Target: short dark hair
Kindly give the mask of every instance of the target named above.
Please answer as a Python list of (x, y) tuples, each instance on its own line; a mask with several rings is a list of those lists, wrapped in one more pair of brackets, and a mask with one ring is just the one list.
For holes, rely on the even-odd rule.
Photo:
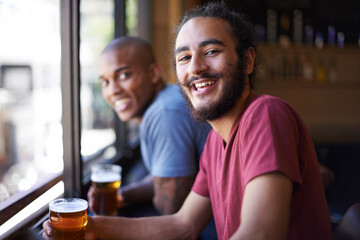
[[(186, 22), (193, 18), (200, 17), (205, 17), (220, 18), (226, 20), (228, 23), (236, 40), (236, 50), (238, 55), (239, 61), (243, 61), (246, 51), (251, 47), (253, 47), (255, 51), (254, 29), (252, 24), (243, 13), (238, 12), (231, 10), (222, 2), (211, 2), (205, 5), (199, 6), (186, 12), (178, 26), (175, 29), (174, 47), (179, 32), (183, 26)], [(252, 89), (254, 88), (255, 75), (255, 64), (253, 72), (249, 76), (249, 82)]]
[(153, 52), (151, 44), (147, 41), (146, 40), (139, 37), (133, 36), (123, 36), (116, 38), (109, 42), (102, 52), (102, 54), (109, 52), (118, 50), (127, 47), (132, 46), (139, 50), (138, 53), (140, 54), (141, 52), (141, 58), (139, 55), (139, 60), (141, 60), (149, 64), (156, 62), (155, 56)]

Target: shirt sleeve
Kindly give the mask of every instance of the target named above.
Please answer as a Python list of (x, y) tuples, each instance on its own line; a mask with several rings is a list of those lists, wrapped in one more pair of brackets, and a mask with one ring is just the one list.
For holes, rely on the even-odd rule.
[(193, 191), (200, 195), (204, 197), (210, 197), (208, 182), (207, 168), (208, 160), (207, 156), (208, 148), (209, 144), (205, 144), (204, 150), (201, 156), (200, 160), (200, 164), (199, 171), (196, 177), (195, 181), (193, 185), (192, 190)]
[(242, 147), (242, 151), (244, 162), (244, 175), (243, 177), (245, 185), (254, 178), (260, 175), (270, 172), (279, 171), (289, 178), (296, 186), (301, 186), (302, 182), (299, 164), (299, 145), (299, 136), (297, 120), (291, 107), (279, 100), (271, 100), (262, 102), (255, 107), (245, 116), (242, 134), (243, 142)]
[(151, 126), (148, 126), (149, 133), (145, 141), (148, 149), (149, 156), (151, 163), (151, 174), (158, 177), (176, 177), (194, 175), (198, 169), (198, 163), (194, 133), (196, 132), (191, 129), (192, 125), (188, 123), (190, 120), (190, 115), (184, 112), (175, 110), (170, 110), (166, 111), (160, 111), (153, 115), (153, 119), (151, 122)]

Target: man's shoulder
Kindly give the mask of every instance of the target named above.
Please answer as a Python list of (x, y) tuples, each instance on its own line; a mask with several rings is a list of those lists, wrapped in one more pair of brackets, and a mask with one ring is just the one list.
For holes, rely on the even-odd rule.
[(169, 110), (185, 111), (188, 112), (185, 101), (182, 96), (180, 90), (180, 88), (176, 85), (172, 84), (168, 84), (158, 95), (153, 102), (149, 107), (150, 112), (159, 112)]
[(254, 99), (253, 102), (256, 103), (260, 103), (269, 102), (273, 103), (278, 102), (284, 102), (286, 101), (278, 97), (266, 94), (259, 94), (261, 95), (257, 95)]
[(261, 94), (261, 95), (256, 96), (249, 105), (247, 110), (250, 110), (249, 112), (255, 109), (262, 108), (266, 109), (269, 108), (292, 108), (290, 104), (283, 99), (282, 99), (278, 97), (265, 94)]

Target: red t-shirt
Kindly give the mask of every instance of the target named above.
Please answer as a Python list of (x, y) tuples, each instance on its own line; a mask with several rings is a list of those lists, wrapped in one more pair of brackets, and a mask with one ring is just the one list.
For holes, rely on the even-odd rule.
[(288, 234), (288, 239), (311, 240), (332, 239), (330, 218), (321, 178), (320, 171), (312, 140), (302, 120), (292, 107), (284, 101), (278, 98), (266, 95), (256, 96), (233, 124), (228, 142), (225, 147), (222, 137), (212, 130), (209, 135), (200, 160), (200, 169), (192, 190), (205, 197), (210, 197), (217, 231), (219, 239), (229, 239), (235, 232), (241, 224), (241, 206), (246, 184), (254, 178), (267, 172), (279, 171), (289, 178), (294, 183), (291, 206), (290, 224)]

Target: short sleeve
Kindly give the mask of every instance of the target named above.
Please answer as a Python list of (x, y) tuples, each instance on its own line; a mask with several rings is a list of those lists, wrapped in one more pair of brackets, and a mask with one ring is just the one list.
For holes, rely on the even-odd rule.
[(200, 164), (199, 171), (196, 177), (195, 181), (191, 190), (202, 196), (206, 197), (210, 197), (209, 189), (208, 184), (206, 170), (206, 166), (205, 166), (207, 162), (206, 161), (207, 159), (205, 155), (206, 155), (206, 145), (203, 153), (200, 159)]
[(148, 126), (143, 126), (147, 129), (148, 133), (144, 140), (145, 142), (141, 145), (146, 147), (146, 154), (148, 159), (151, 163), (149, 169), (152, 175), (160, 177), (176, 177), (194, 175), (198, 169), (198, 159), (196, 159), (197, 153), (195, 141), (196, 137), (194, 135), (196, 132), (192, 130), (190, 115), (184, 111), (173, 109), (165, 111), (159, 111), (154, 114)]
[(243, 125), (241, 135), (243, 141), (242, 150), (244, 169), (244, 181), (245, 185), (252, 179), (262, 174), (274, 171), (279, 171), (289, 178), (297, 185), (302, 185), (299, 163), (299, 155), (298, 151), (299, 147), (299, 137), (298, 126), (296, 118), (291, 107), (279, 99), (267, 99), (264, 101), (260, 101), (250, 109), (243, 117)]

